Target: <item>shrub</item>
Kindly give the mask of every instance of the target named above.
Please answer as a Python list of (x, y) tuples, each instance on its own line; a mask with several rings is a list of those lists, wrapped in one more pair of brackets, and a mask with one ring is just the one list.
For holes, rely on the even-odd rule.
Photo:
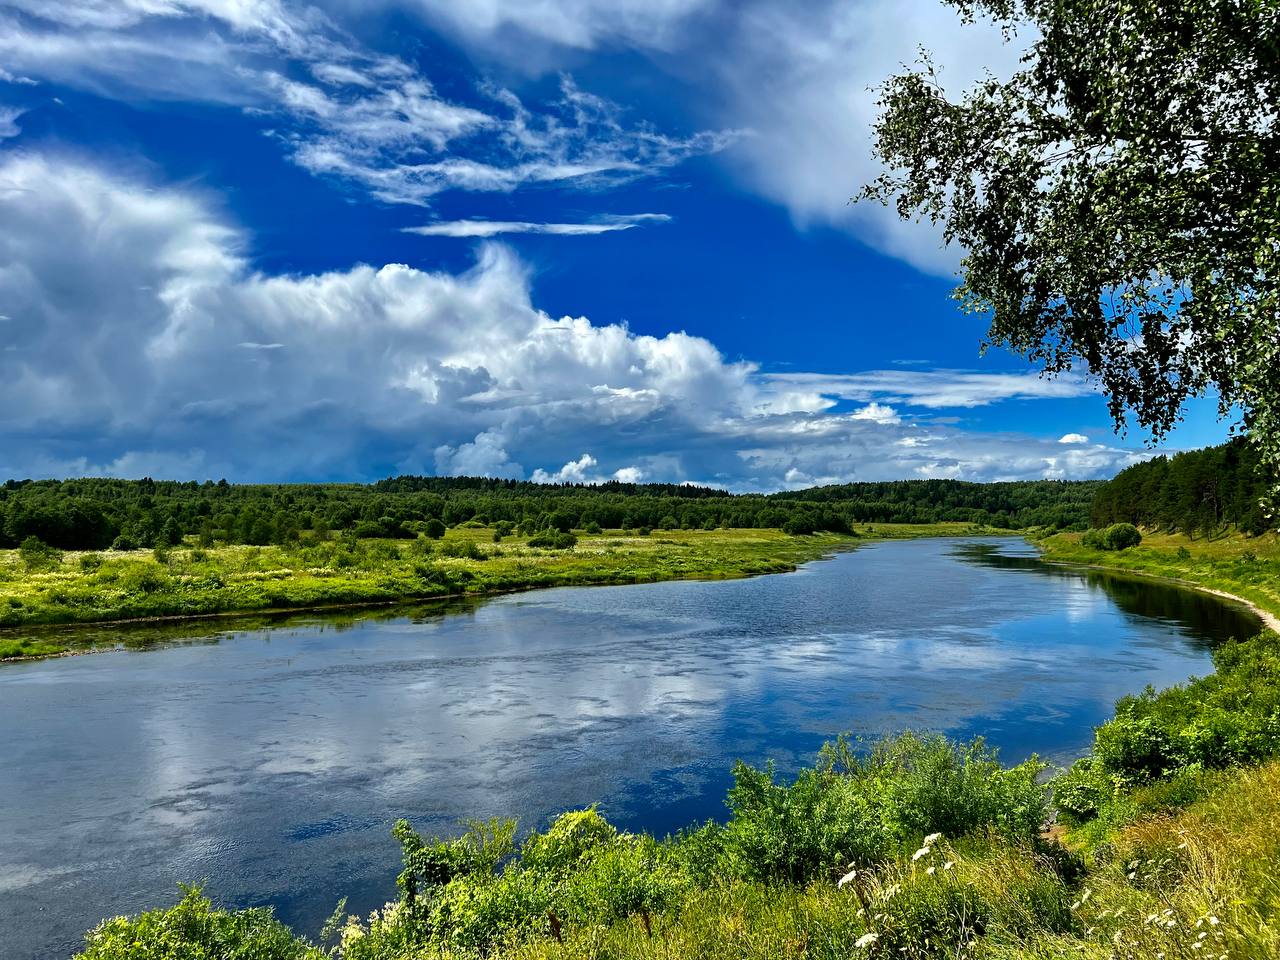
[(775, 784), (773, 768), (756, 769), (740, 763), (734, 767), (735, 784), (728, 795), (732, 818), (717, 837), (714, 828), (686, 838), (694, 862), (703, 861), (719, 844), (717, 872), (746, 879), (782, 879), (798, 882), (830, 874), (850, 863), (872, 864), (917, 843), (923, 835), (939, 832), (952, 838), (993, 829), (1012, 838), (1027, 840), (1038, 835), (1047, 813), (1046, 789), (1036, 781), (1044, 766), (1034, 759), (1006, 770), (981, 739), (963, 745), (940, 736), (907, 734), (876, 745), (867, 755), (859, 755), (844, 738), (824, 747), (816, 767), (802, 771), (791, 785)]
[(1263, 760), (1280, 752), (1280, 635), (1268, 632), (1246, 641), (1231, 641), (1214, 650), (1215, 673), (1157, 693), (1149, 687), (1143, 694), (1120, 699), (1113, 718), (1096, 729), (1093, 756), (1076, 764), (1054, 782), (1055, 804), (1077, 824), (1101, 815), (1118, 788), (1145, 787), (1133, 796), (1143, 802), (1175, 805), (1198, 792), (1204, 771)]
[(1133, 524), (1121, 522), (1107, 527), (1104, 533), (1104, 540), (1108, 549), (1118, 551), (1139, 545), (1142, 541), (1141, 533)]
[(1114, 524), (1104, 529), (1091, 529), (1085, 532), (1081, 541), (1084, 546), (1094, 549), (1113, 551), (1118, 551), (1139, 545), (1142, 541), (1141, 533), (1133, 524), (1123, 522)]
[(426, 523), (424, 532), (428, 538), (435, 539), (439, 539), (443, 537), (446, 531), (444, 523), (438, 518), (431, 518)]
[(96, 572), (101, 568), (103, 561), (101, 554), (95, 553), (86, 553), (79, 558), (79, 564), (81, 571), (87, 574), (91, 574)]
[(1069, 768), (1054, 778), (1051, 784), (1054, 805), (1070, 822), (1079, 824), (1097, 816), (1114, 793), (1115, 785), (1091, 756), (1077, 761)]
[(528, 540), (528, 545), (532, 547), (558, 549), (571, 549), (577, 545), (577, 538), (573, 534), (560, 532), (549, 528), (537, 534)]
[(104, 921), (86, 936), (86, 948), (76, 956), (83, 960), (138, 960), (143, 957), (166, 960), (228, 960), (241, 957), (256, 960), (321, 960), (325, 955), (304, 941), (297, 938), (265, 908), (228, 912), (216, 909), (198, 888), (185, 888), (184, 896), (174, 907), (149, 911), (133, 918), (119, 917)]
[(56, 569), (61, 563), (63, 555), (61, 551), (42, 542), (33, 535), (25, 538), (21, 543), (18, 550), (19, 556), (27, 570), (32, 572)]
[(440, 556), (454, 558), (460, 558), (474, 560), (484, 560), (487, 556), (480, 551), (475, 543), (469, 540), (451, 540), (441, 544), (438, 551)]
[(602, 529), (599, 523), (593, 520), (586, 523), (583, 528), (584, 532), (589, 535), (599, 535), (602, 533)]
[(121, 551), (131, 551), (137, 549), (137, 543), (130, 537), (122, 533), (113, 540), (111, 547), (112, 550)]

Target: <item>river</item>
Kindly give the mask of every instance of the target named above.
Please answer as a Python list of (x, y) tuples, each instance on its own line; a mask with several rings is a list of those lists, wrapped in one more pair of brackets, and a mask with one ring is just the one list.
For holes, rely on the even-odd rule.
[(9, 960), (67, 957), (97, 919), (174, 901), (178, 882), (207, 880), (206, 893), (229, 906), (268, 904), (300, 932), (313, 936), (341, 896), (362, 913), (393, 896), (398, 860), (390, 823), (406, 816), (423, 832), (452, 832), (463, 817), (518, 816), (525, 827), (543, 826), (555, 812), (595, 803), (618, 825), (663, 833), (722, 813), (732, 761), (776, 761), (784, 773), (810, 761), (821, 742), (843, 731), (872, 736), (909, 728), (988, 737), (1010, 762), (1032, 753), (1063, 761), (1081, 753), (1119, 696), (1207, 672), (1212, 643), (1258, 631), (1252, 613), (1213, 598), (1160, 584), (1044, 565), (1021, 539), (929, 540), (872, 543), (789, 573), (746, 580), (554, 589), (403, 611), (302, 617), (220, 633), (192, 624), (183, 640), (135, 650), (0, 666), (0, 939)]

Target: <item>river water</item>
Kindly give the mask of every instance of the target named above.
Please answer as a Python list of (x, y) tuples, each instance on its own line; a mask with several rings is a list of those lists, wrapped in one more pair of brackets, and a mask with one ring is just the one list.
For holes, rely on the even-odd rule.
[(1118, 697), (1208, 671), (1212, 643), (1258, 631), (1253, 614), (1213, 598), (1153, 583), (1045, 565), (1022, 540), (910, 540), (871, 544), (787, 574), (745, 580), (546, 590), (413, 610), (299, 618), (210, 636), (194, 625), (179, 643), (0, 667), (0, 952), (11, 960), (67, 957), (97, 919), (173, 901), (179, 882), (206, 880), (206, 892), (228, 906), (268, 904), (299, 931), (314, 936), (341, 895), (361, 913), (393, 897), (398, 851), (388, 832), (394, 819), (407, 816), (421, 832), (453, 832), (460, 818), (516, 815), (525, 827), (543, 826), (554, 812), (595, 803), (618, 825), (663, 833), (722, 813), (731, 762), (776, 760), (782, 773), (809, 762), (823, 741), (841, 732), (872, 736), (909, 728), (988, 737), (1011, 762), (1032, 753), (1063, 761), (1082, 752)]

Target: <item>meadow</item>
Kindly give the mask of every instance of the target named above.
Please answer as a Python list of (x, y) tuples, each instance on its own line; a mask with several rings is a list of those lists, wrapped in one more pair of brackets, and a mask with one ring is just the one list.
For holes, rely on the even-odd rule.
[(852, 533), (788, 534), (775, 529), (621, 531), (580, 530), (559, 540), (545, 533), (522, 537), (506, 529), (464, 522), (435, 539), (422, 535), (412, 540), (304, 535), (289, 545), (225, 545), (203, 548), (190, 544), (146, 550), (116, 551), (0, 550), (0, 659), (45, 656), (101, 646), (103, 635), (49, 626), (388, 604), (454, 596), (477, 596), (539, 587), (634, 583), (686, 578), (730, 578), (788, 571), (802, 563), (874, 538), (930, 536), (994, 532), (976, 524), (872, 524)]

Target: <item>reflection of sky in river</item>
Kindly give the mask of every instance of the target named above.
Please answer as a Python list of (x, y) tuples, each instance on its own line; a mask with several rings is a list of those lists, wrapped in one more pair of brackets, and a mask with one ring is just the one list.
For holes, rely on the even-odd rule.
[(988, 735), (1013, 760), (1033, 751), (1063, 757), (1081, 749), (1119, 695), (1175, 682), (1207, 667), (1207, 641), (1256, 627), (1238, 611), (1194, 594), (1045, 567), (1022, 545), (919, 541), (871, 545), (786, 576), (716, 583), (682, 582), (516, 594), (440, 616), (356, 619), (345, 628), (317, 620), (200, 643), (0, 669), (0, 766), (0, 920), (13, 958), (58, 955), (97, 917), (164, 901), (177, 881), (210, 878), (209, 893), (234, 904), (267, 902), (312, 934), (343, 893), (362, 911), (391, 894), (397, 856), (387, 830), (397, 815), (426, 830), (451, 831), (459, 818), (517, 814), (530, 826), (554, 812), (600, 800), (607, 814), (627, 826), (663, 832), (720, 813), (731, 761), (776, 759), (784, 771), (809, 760), (822, 741), (842, 731), (873, 735), (909, 727)]

